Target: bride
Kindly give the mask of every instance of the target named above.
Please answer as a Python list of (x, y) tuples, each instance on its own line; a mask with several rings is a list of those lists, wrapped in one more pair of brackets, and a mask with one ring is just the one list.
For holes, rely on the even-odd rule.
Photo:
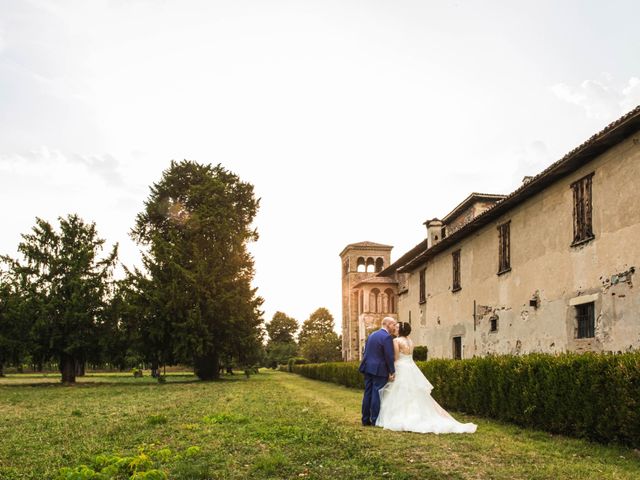
[(375, 425), (394, 431), (409, 431), (421, 433), (474, 433), (477, 427), (474, 423), (461, 423), (457, 421), (447, 412), (431, 397), (430, 393), (433, 387), (414, 362), (412, 357), (413, 349), (413, 343), (408, 337), (411, 331), (411, 325), (406, 322), (400, 322), (397, 327), (398, 337), (393, 340), (395, 356), (395, 364), (396, 376), (394, 381), (388, 383), (380, 390), (381, 402), (380, 412)]

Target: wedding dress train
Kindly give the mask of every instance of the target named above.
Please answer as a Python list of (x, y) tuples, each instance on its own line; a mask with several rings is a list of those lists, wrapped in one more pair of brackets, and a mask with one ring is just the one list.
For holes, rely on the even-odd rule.
[(380, 390), (381, 400), (381, 406), (376, 425), (393, 431), (409, 431), (421, 433), (474, 433), (477, 427), (474, 423), (459, 423), (434, 400), (430, 394), (433, 387), (414, 362), (411, 354), (400, 353), (398, 359), (395, 363), (396, 377), (394, 381), (388, 383)]

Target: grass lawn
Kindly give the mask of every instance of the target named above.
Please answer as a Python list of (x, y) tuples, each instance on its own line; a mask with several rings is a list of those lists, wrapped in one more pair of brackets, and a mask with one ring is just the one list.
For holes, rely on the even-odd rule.
[(385, 478), (402, 479), (640, 479), (640, 456), (637, 451), (614, 446), (605, 446), (453, 413), (460, 420), (479, 424), (477, 433), (470, 435), (427, 435), (391, 432), (375, 428), (362, 428), (359, 423), (361, 392), (284, 373), (264, 370), (248, 379), (238, 374), (216, 382), (200, 382), (188, 375), (171, 374), (163, 386), (148, 377), (137, 378), (106, 374), (85, 377), (74, 387), (62, 387), (57, 376), (13, 375), (0, 380), (0, 479), (33, 479), (54, 478), (60, 468), (90, 464), (99, 454), (136, 455), (141, 447), (152, 456), (159, 451), (167, 453), (161, 468), (173, 479), (242, 479), (246, 478), (347, 479)]

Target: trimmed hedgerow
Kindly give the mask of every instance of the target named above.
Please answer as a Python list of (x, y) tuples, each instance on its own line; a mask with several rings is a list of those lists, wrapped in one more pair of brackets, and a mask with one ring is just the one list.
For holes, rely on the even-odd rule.
[[(446, 408), (511, 422), (525, 426), (606, 443), (613, 442), (640, 447), (640, 352), (620, 354), (533, 354), (522, 356), (493, 356), (463, 360), (437, 359), (416, 363), (434, 386), (433, 397)], [(293, 372), (315, 379), (337, 383), (350, 387), (363, 388), (363, 377), (358, 371), (358, 364), (354, 362), (299, 365), (293, 365)]]
[(308, 364), (309, 362), (306, 358), (302, 357), (290, 357), (288, 361), (288, 371), (291, 372), (293, 371), (293, 366), (295, 365)]

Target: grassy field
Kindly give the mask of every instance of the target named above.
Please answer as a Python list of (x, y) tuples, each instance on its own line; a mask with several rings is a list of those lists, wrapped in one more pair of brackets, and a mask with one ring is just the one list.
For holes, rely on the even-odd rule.
[(160, 468), (172, 479), (283, 479), (353, 479), (382, 478), (405, 479), (640, 479), (640, 454), (636, 451), (614, 446), (604, 446), (453, 413), (460, 420), (478, 423), (478, 433), (471, 435), (427, 435), (391, 432), (359, 426), (360, 392), (279, 372), (263, 371), (248, 379), (239, 374), (216, 382), (199, 382), (189, 375), (169, 374), (167, 383), (161, 386), (147, 376), (140, 379), (108, 374), (84, 377), (75, 387), (60, 386), (56, 376), (15, 375), (0, 380), (0, 479), (31, 479), (54, 478), (60, 468), (91, 464), (100, 454), (139, 455), (141, 448), (151, 459), (162, 459)]

